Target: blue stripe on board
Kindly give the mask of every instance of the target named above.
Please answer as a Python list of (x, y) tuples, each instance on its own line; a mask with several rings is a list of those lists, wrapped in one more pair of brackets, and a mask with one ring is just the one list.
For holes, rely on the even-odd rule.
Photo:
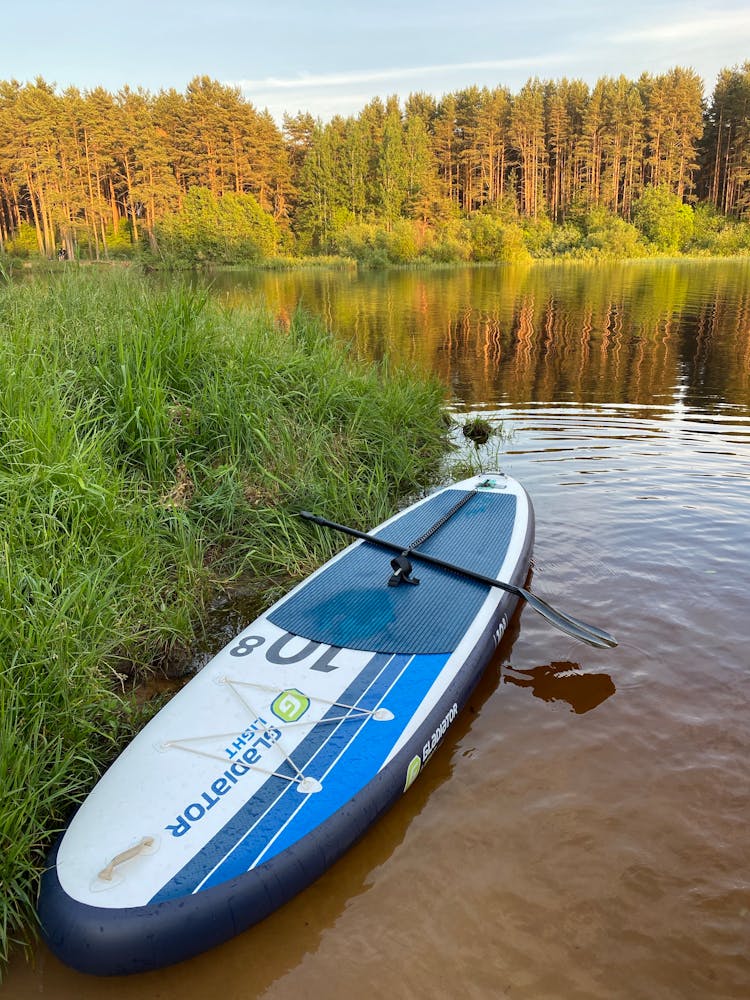
[[(273, 804), (275, 800), (291, 791), (292, 795), (301, 797), (294, 786), (284, 779), (270, 777), (198, 854), (158, 891), (150, 902), (159, 902), (191, 893), (196, 890), (213, 870), (242, 840), (253, 826)], [(375, 703), (369, 691), (375, 680), (386, 670), (391, 677), (407, 662), (408, 657), (392, 657), (386, 654), (375, 654), (341, 696), (338, 701), (350, 705), (361, 704), (362, 708), (371, 709)], [(308, 761), (325, 742), (330, 739), (337, 728), (330, 723), (319, 722), (294, 751), (292, 758), (297, 766)], [(333, 718), (342, 715), (342, 708), (333, 705), (321, 718)], [(292, 773), (291, 768), (285, 763), (276, 769), (281, 773)], [(353, 727), (356, 723), (348, 722), (344, 726)], [(275, 759), (269, 756), (268, 761)]]
[[(487, 594), (487, 586), (414, 560), (414, 573), (421, 581), (419, 586), (388, 587), (391, 554), (367, 542), (355, 547), (305, 585), (268, 616), (273, 623), (286, 630), (324, 644), (402, 654), (431, 654), (451, 652), (457, 646), (479, 610)], [(489, 576), (496, 576), (505, 558), (516, 518), (515, 494), (477, 493), (419, 548), (427, 554), (462, 565)], [(376, 534), (405, 547), (431, 527), (466, 491), (449, 489), (437, 495)]]
[(321, 744), (302, 769), (305, 775), (318, 779), (323, 785), (322, 791), (304, 796), (291, 786), (284, 790), (270, 809), (199, 888), (209, 888), (227, 881), (266, 861), (309, 833), (337, 810), (374, 777), (448, 657), (394, 657), (357, 704), (373, 708), (381, 702), (394, 713), (394, 720), (377, 722), (367, 719), (339, 724), (328, 739)]
[[(316, 760), (315, 773), (323, 785), (323, 790), (304, 799), (272, 845), (265, 851), (261, 838), (257, 842), (261, 849), (254, 860), (256, 864), (266, 861), (301, 839), (340, 809), (366, 784), (375, 776), (395, 744), (391, 729), (393, 723), (371, 722), (359, 729), (344, 753), (329, 761), (328, 744), (325, 748), (326, 769), (321, 771)], [(396, 679), (382, 701), (382, 705), (392, 711), (397, 722), (411, 718), (447, 660), (448, 655), (434, 656), (427, 655), (414, 657)], [(357, 767), (351, 765), (354, 758)]]

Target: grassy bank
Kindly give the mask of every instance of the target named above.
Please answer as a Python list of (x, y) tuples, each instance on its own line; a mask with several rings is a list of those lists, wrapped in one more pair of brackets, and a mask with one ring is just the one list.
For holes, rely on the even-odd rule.
[(329, 554), (336, 539), (319, 539), (294, 514), (303, 508), (320, 510), (339, 521), (371, 526), (434, 476), (445, 446), (441, 386), (413, 375), (359, 364), (315, 322), (297, 315), (288, 329), (277, 329), (266, 316), (222, 309), (202, 295), (179, 287), (157, 292), (130, 273), (94, 273), (69, 266), (53, 279), (0, 284), (0, 696), (0, 973), (10, 947), (32, 940), (37, 879), (51, 836), (141, 720), (120, 677), (152, 666), (190, 642), (204, 606), (221, 582), (245, 574), (303, 574)]

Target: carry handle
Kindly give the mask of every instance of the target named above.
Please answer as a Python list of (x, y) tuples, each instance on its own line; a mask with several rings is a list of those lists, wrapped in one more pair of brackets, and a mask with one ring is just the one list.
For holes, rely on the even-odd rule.
[(123, 863), (136, 857), (144, 851), (153, 846), (154, 842), (154, 838), (150, 836), (144, 836), (138, 844), (116, 855), (103, 870), (99, 873), (98, 878), (104, 881), (112, 881), (115, 868)]

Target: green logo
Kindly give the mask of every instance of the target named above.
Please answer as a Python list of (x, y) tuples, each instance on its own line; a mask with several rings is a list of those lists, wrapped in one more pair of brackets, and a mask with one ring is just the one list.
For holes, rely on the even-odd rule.
[(279, 694), (271, 705), (271, 709), (274, 715), (286, 722), (295, 722), (307, 711), (310, 705), (310, 699), (297, 689), (287, 689)]
[(416, 779), (421, 769), (421, 759), (419, 755), (416, 755), (410, 762), (407, 769), (406, 778), (406, 782), (403, 790), (406, 791)]

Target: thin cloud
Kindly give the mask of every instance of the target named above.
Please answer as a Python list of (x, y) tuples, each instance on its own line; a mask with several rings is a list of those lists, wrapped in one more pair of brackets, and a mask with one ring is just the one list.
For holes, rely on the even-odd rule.
[(750, 12), (738, 11), (717, 12), (709, 16), (697, 19), (672, 22), (641, 29), (618, 32), (610, 37), (614, 43), (684, 41), (690, 39), (704, 39), (708, 36), (724, 35), (736, 41), (737, 33), (750, 33)]
[(326, 74), (304, 74), (289, 78), (269, 77), (263, 79), (234, 81), (235, 85), (246, 91), (262, 91), (295, 90), (343, 87), (389, 81), (396, 81), (475, 70), (508, 70), (564, 63), (566, 57), (562, 55), (548, 55), (496, 60), (432, 65)]

